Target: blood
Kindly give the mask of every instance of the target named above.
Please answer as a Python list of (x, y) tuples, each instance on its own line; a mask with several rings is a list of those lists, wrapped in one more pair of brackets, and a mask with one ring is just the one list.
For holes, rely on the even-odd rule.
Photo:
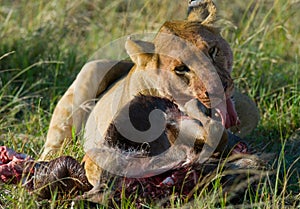
[(21, 180), (25, 165), (28, 161), (34, 160), (30, 157), (24, 154), (15, 152), (14, 150), (9, 148), (5, 146), (0, 146), (0, 180), (5, 183), (11, 183), (15, 184), (20, 182)]
[(240, 124), (240, 121), (237, 114), (233, 100), (230, 98), (226, 100), (227, 110), (226, 119), (225, 128), (229, 128), (233, 126), (236, 126)]
[(236, 126), (240, 124), (240, 121), (237, 114), (234, 104), (233, 100), (231, 98), (227, 98), (229, 99), (226, 99), (226, 105), (222, 103), (221, 103), (215, 107), (217, 112), (221, 118), (221, 121), (224, 127), (227, 129), (233, 126)]

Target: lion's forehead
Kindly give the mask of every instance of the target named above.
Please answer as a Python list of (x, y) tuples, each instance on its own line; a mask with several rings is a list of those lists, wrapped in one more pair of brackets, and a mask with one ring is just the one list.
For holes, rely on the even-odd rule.
[[(211, 47), (217, 47), (221, 51), (224, 56), (228, 56), (228, 59), (232, 59), (232, 52), (231, 48), (229, 44), (220, 34), (218, 30), (212, 27), (203, 26), (198, 22), (176, 21), (171, 22), (166, 22), (161, 28), (156, 37), (156, 45), (160, 45), (166, 39), (172, 38), (172, 36), (178, 37), (177, 40), (179, 41), (191, 43), (195, 46), (200, 50), (207, 50)], [(176, 44), (176, 42), (170, 42), (170, 44)], [(164, 37), (165, 34), (165, 39)]]

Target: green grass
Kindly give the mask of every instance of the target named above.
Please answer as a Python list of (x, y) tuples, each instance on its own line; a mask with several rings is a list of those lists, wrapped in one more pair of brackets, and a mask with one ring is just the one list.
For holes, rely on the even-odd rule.
[[(58, 0), (46, 1), (20, 0), (16, 1), (0, 0), (0, 145), (5, 145), (38, 158), (44, 142), (52, 112), (59, 98), (72, 82), (83, 65), (94, 52), (111, 41), (128, 34), (146, 32), (155, 32), (165, 20), (182, 19), (186, 14), (186, 2), (181, 0), (165, 1), (153, 0), (137, 1), (125, 0), (108, 1), (100, 0), (82, 1)], [(244, 201), (242, 208), (284, 208), (289, 204), (293, 207), (300, 202), (300, 162), (299, 158), (300, 148), (300, 89), (299, 85), (300, 75), (299, 65), (300, 61), (300, 27), (299, 16), (300, 2), (296, 0), (263, 0), (235, 1), (217, 1), (223, 26), (222, 33), (233, 49), (235, 61), (233, 74), (237, 88), (251, 96), (260, 109), (261, 119), (259, 126), (247, 139), (257, 150), (277, 154), (272, 166), (276, 171), (276, 175), (261, 184), (260, 193), (254, 193), (251, 198)], [(38, 208), (41, 203), (19, 186), (5, 185), (0, 184), (0, 208)], [(216, 184), (215, 191), (202, 193), (195, 201), (199, 208), (215, 208), (214, 202), (219, 198), (219, 189), (220, 185)], [(81, 160), (83, 152), (78, 143), (70, 147), (64, 152)], [(124, 201), (124, 208), (130, 208), (130, 201)], [(220, 207), (225, 208), (226, 199), (222, 199)], [(66, 208), (65, 203), (52, 208)]]

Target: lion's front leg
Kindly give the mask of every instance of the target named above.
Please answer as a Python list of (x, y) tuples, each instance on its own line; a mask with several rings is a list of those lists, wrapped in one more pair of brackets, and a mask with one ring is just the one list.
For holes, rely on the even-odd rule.
[(216, 152), (222, 153), (226, 149), (228, 141), (228, 136), (227, 131), (224, 127), (221, 122), (215, 120), (205, 115), (199, 107), (199, 101), (196, 99), (192, 99), (186, 103), (184, 107), (187, 115), (197, 121), (196, 126), (192, 129), (195, 131), (200, 130), (204, 130), (200, 133), (203, 135), (201, 140), (199, 142), (200, 135), (196, 138), (198, 139), (195, 144), (196, 151), (199, 151), (200, 148), (202, 152), (199, 153), (198, 162), (203, 163)]
[(113, 84), (116, 80), (125, 75), (126, 75), (133, 65), (132, 62), (112, 60), (97, 60), (85, 64), (75, 80), (58, 103), (54, 111), (50, 124), (45, 145), (44, 151), (40, 159), (51, 158), (51, 154), (54, 154), (58, 152), (62, 146), (63, 142), (67, 139), (71, 139), (72, 135), (72, 129), (74, 129), (76, 135), (79, 134), (86, 122), (87, 118), (95, 103), (98, 96), (106, 90), (109, 85)]
[[(62, 147), (65, 141), (72, 139), (73, 135), (77, 135), (81, 132), (82, 127), (85, 123), (90, 110), (92, 109), (93, 105), (90, 101), (94, 101), (98, 87), (89, 84), (88, 82), (89, 78), (88, 74), (94, 74), (91, 72), (82, 71), (73, 83), (68, 89), (63, 96), (59, 101), (53, 113), (50, 123), (47, 135), (46, 142), (44, 146), (44, 151), (39, 159), (45, 160), (46, 159), (52, 159), (51, 155), (58, 153)], [(74, 130), (74, 134), (72, 133)]]
[(73, 110), (72, 103), (74, 95), (74, 85), (71, 85), (67, 91), (65, 93), (58, 103), (53, 113), (47, 135), (46, 142), (44, 146), (44, 150), (40, 158), (42, 160), (44, 160), (48, 158), (53, 154), (59, 151), (65, 139), (71, 139), (72, 135), (72, 112)]
[(70, 140), (72, 137), (72, 130), (74, 130), (76, 135), (81, 131), (82, 127), (85, 123), (89, 112), (92, 108), (98, 93), (100, 84), (103, 80), (107, 62), (103, 60), (91, 62), (85, 65), (77, 76), (75, 80), (69, 88), (65, 93), (56, 106), (51, 119), (46, 141), (44, 151), (40, 159), (44, 160), (50, 158), (51, 160), (53, 154), (58, 153), (62, 146), (65, 140)]

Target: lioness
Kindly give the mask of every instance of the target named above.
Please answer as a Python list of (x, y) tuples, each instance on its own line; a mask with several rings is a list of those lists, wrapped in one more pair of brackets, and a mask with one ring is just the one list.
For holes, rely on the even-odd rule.
[[(196, 17), (190, 16), (188, 20), (167, 22), (163, 25), (152, 43), (128, 39), (125, 47), (133, 63), (125, 61), (118, 62), (101, 60), (87, 63), (83, 68), (73, 83), (59, 102), (56, 107), (51, 120), (44, 151), (40, 159), (45, 159), (49, 154), (57, 152), (65, 139), (72, 137), (72, 126), (78, 133), (85, 124), (85, 138), (87, 142), (84, 149), (88, 150), (101, 145), (107, 130), (118, 111), (132, 100), (137, 94), (151, 95), (169, 99), (175, 102), (181, 111), (189, 117), (199, 120), (199, 124), (195, 131), (204, 130), (204, 142), (215, 148), (222, 142), (225, 146), (227, 142), (221, 139), (228, 133), (223, 129), (239, 123), (233, 103), (230, 98), (233, 93), (233, 81), (230, 76), (233, 61), (232, 52), (229, 45), (220, 35), (218, 30), (212, 26), (215, 16), (212, 1), (203, 1), (210, 4), (202, 10), (196, 10), (202, 14)], [(82, 104), (95, 98), (99, 98), (90, 115), (82, 108)], [(217, 116), (210, 116), (220, 118), (221, 123), (206, 117), (203, 112), (203, 104), (205, 110), (216, 111)], [(128, 123), (131, 132), (140, 137), (144, 137), (143, 133), (136, 132)], [(149, 130), (148, 134), (155, 138), (156, 133)], [(154, 130), (160, 130), (154, 123)]]

